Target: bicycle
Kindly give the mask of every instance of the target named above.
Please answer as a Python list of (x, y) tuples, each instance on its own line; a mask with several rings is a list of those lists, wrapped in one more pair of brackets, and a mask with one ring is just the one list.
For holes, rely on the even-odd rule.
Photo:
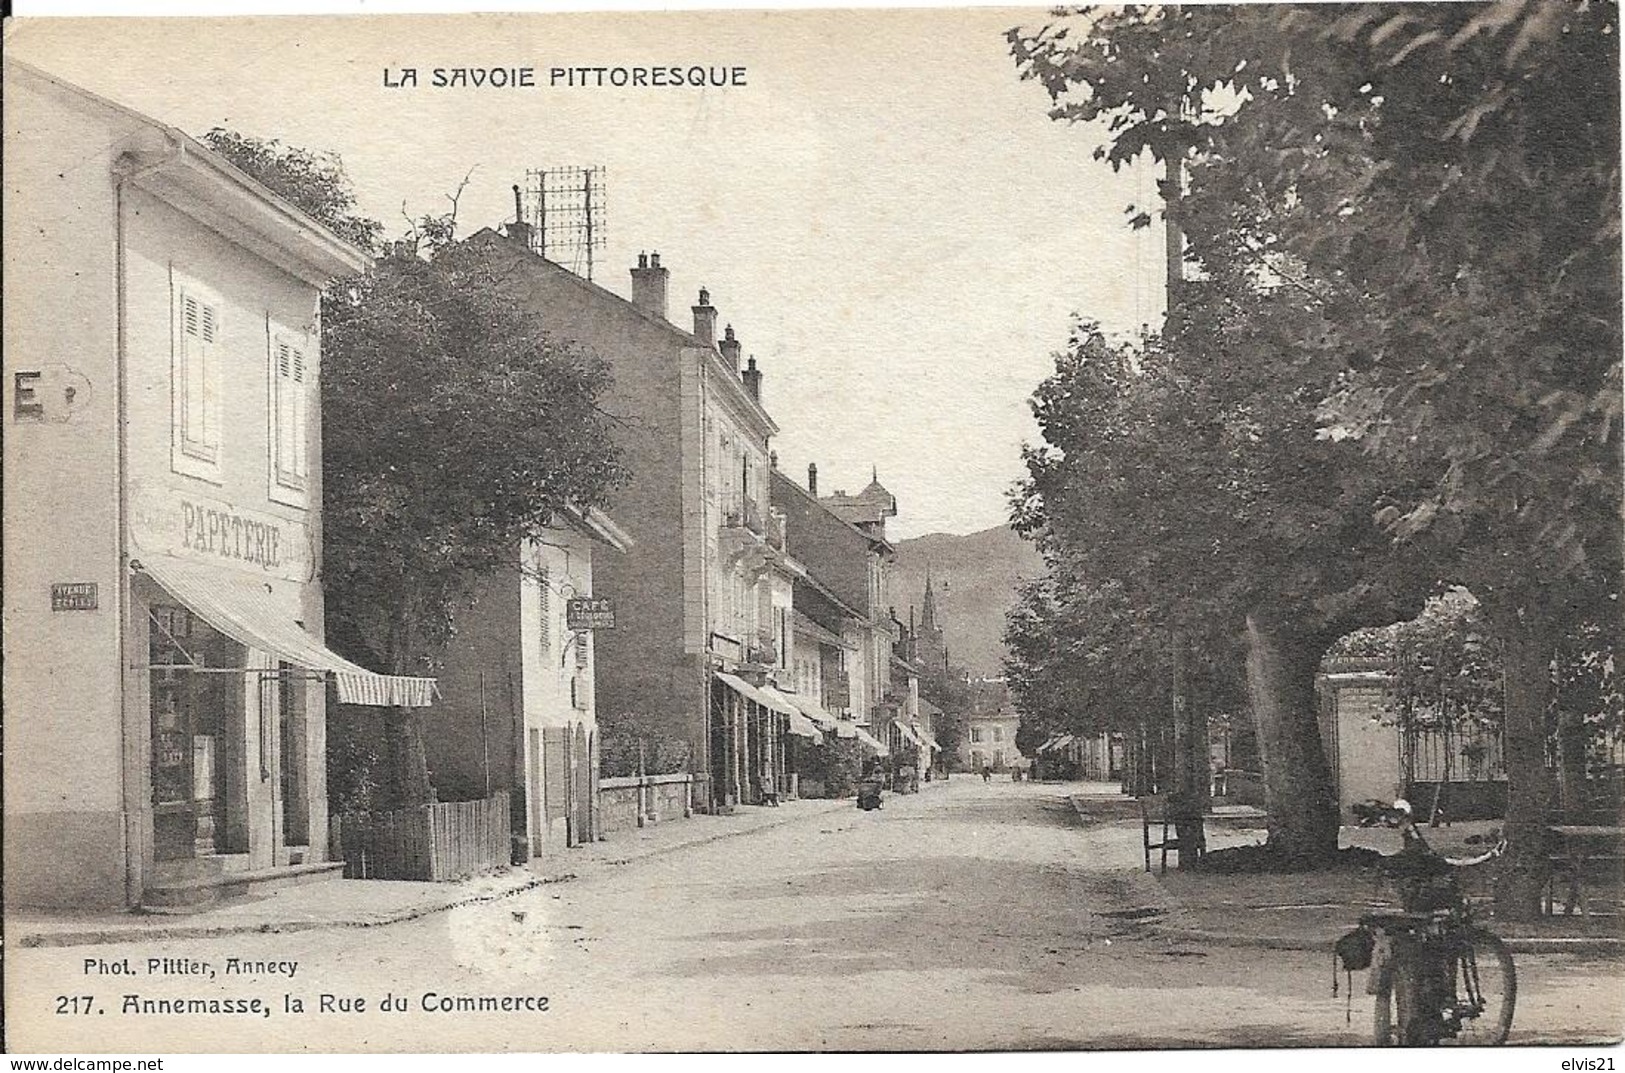
[(1336, 952), (1346, 970), (1370, 968), (1366, 991), (1374, 996), (1373, 1037), (1378, 1046), (1497, 1045), (1504, 1043), (1510, 1031), (1516, 1000), (1516, 974), (1512, 956), (1502, 940), (1473, 921), (1472, 905), (1461, 889), (1457, 870), (1486, 862), (1503, 854), (1506, 844), (1502, 838), (1485, 853), (1469, 858), (1445, 858), (1430, 847), (1413, 820), (1409, 804), (1401, 799), (1391, 808), (1361, 812), (1362, 825), (1383, 824), (1401, 829), (1405, 846), (1385, 863), (1385, 872), (1398, 881), (1403, 912), (1362, 915), (1359, 927), (1338, 941)]

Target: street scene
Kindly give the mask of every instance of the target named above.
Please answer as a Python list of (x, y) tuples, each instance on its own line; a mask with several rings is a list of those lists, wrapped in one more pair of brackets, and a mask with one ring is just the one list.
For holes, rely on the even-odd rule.
[(11, 1052), (933, 1052), (1620, 1045), (1625, 1033), (1625, 700), (1618, 668), (1624, 517), (1619, 14), (1615, 3), (1480, 2), (250, 19), (14, 20), (5, 35), (4, 1047)]
[[(312, 1049), (413, 1049), (376, 1004), (386, 990), (411, 998), (415, 1018), (424, 994), (545, 994), (550, 1015), (496, 1014), (431, 1021), (446, 1049), (486, 1049), (495, 1038), (519, 1048), (609, 1050), (940, 1050), (1363, 1045), (1371, 1000), (1357, 984), (1352, 1023), (1326, 978), (1330, 926), (1356, 916), (1375, 893), (1369, 880), (1347, 882), (1335, 907), (1295, 904), (1222, 909), (1230, 916), (1257, 917), (1213, 928), (1214, 909), (1141, 871), (1139, 821), (1095, 817), (1126, 813), (1113, 786), (992, 782), (960, 776), (919, 795), (890, 799), (878, 813), (805, 801), (786, 822), (583, 872), (582, 876), (389, 926), (30, 949), (17, 952), (15, 1002), (77, 978), (83, 957), (140, 962), (154, 953), (223, 965), (228, 957), (299, 963), (291, 980), (260, 974), (240, 993), (296, 994), (314, 1009), (322, 993), (371, 1001), (374, 1009), (307, 1024)], [(1512, 1043), (1604, 1042), (1617, 1039), (1621, 1009), (1616, 966), (1593, 949), (1584, 954), (1517, 953), (1522, 1000)], [(185, 1018), (190, 1046), (198, 1050), (260, 1049), (288, 1031), (280, 1011), (266, 1019)], [(125, 990), (152, 998), (227, 992), (228, 987), (142, 975), (90, 982), (111, 1006)], [(74, 1047), (74, 1027), (66, 1021), (38, 1042), (44, 1051)], [(1260, 832), (1234, 828), (1215, 843), (1255, 842)]]

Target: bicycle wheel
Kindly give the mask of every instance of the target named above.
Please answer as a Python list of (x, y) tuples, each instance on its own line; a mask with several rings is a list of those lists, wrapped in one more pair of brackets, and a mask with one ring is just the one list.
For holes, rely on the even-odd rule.
[(1462, 1015), (1476, 1010), (1476, 1016), (1462, 1016), (1458, 1033), (1442, 1042), (1456, 1046), (1490, 1046), (1503, 1044), (1508, 1037), (1514, 1014), (1517, 991), (1515, 969), (1511, 953), (1500, 938), (1489, 932), (1476, 928), (1468, 928), (1461, 935), (1458, 948), (1452, 955), (1455, 1000)]

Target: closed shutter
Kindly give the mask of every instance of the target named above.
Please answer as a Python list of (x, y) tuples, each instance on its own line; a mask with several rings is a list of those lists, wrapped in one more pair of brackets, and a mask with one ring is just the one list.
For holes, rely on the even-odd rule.
[(285, 339), (278, 338), (275, 344), (274, 379), (275, 383), (274, 414), (274, 446), (277, 482), (290, 488), (304, 489), (308, 475), (308, 453), (306, 445), (308, 403), (307, 362), (303, 348)]
[(551, 646), (551, 623), (553, 611), (549, 583), (549, 569), (545, 563), (538, 561), (536, 572), (539, 597), (539, 612), (538, 621), (539, 639), (538, 643), (540, 651), (544, 657), (544, 666)]
[(180, 364), (178, 389), (181, 396), (179, 410), (181, 446), (185, 453), (210, 462), (217, 461), (220, 429), (217, 347), (220, 328), (218, 307), (189, 291), (182, 291), (180, 298)]
[(569, 805), (569, 763), (570, 731), (564, 727), (544, 727), (543, 732), (544, 779), (544, 800), (547, 817), (550, 821), (566, 817)]

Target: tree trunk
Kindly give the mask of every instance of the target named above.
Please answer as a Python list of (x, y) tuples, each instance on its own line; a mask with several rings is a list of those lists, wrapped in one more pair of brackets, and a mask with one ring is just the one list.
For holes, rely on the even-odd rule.
[(1331, 773), (1319, 729), (1315, 678), (1325, 647), (1316, 633), (1303, 638), (1301, 630), (1250, 613), (1247, 618), (1247, 679), (1258, 749), (1263, 768), (1270, 848), (1302, 868), (1334, 856), (1338, 848), (1339, 817)]
[[(1172, 797), (1177, 838), (1181, 846), (1205, 846), (1203, 819), (1207, 806), (1210, 787), (1205, 726), (1205, 716), (1201, 717), (1191, 689), (1191, 677), (1188, 672), (1188, 646), (1183, 632), (1175, 631), (1172, 640), (1172, 700), (1173, 762)], [(1187, 869), (1197, 860), (1197, 854), (1181, 852), (1179, 856), (1179, 869)]]
[(1509, 846), (1495, 882), (1495, 913), (1498, 920), (1523, 921), (1537, 919), (1548, 869), (1545, 832), (1550, 791), (1546, 762), (1546, 710), (1550, 695), (1550, 642), (1543, 629), (1520, 615), (1497, 616), (1505, 646), (1503, 664), (1505, 677), (1504, 754), (1508, 780), (1508, 795), (1505, 833)]
[(436, 797), (429, 776), (419, 709), (398, 707), (385, 710), (386, 744), (390, 782), (388, 808), (403, 808), (432, 803)]

